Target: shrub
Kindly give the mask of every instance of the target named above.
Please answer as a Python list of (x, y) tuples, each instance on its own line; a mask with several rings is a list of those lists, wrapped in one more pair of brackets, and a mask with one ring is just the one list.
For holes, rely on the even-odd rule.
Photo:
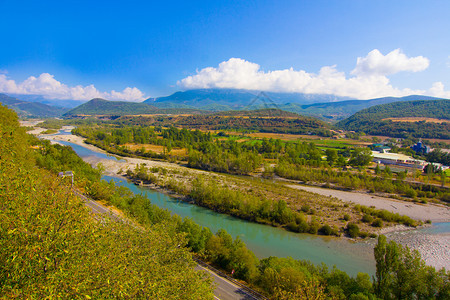
[(377, 220), (373, 221), (372, 226), (375, 227), (383, 227), (383, 223), (381, 219), (375, 219)]
[(352, 238), (354, 238), (358, 237), (360, 232), (359, 229), (358, 225), (357, 225), (353, 223), (349, 223), (347, 226), (346, 230), (348, 235)]
[(359, 234), (359, 238), (360, 237), (364, 239), (368, 237), (370, 235), (366, 232), (360, 232)]
[(310, 210), (310, 206), (306, 204), (304, 205), (302, 205), (301, 210), (306, 213)]
[(299, 232), (299, 227), (295, 222), (291, 222), (287, 224), (286, 227), (289, 231), (295, 232)]
[(369, 223), (373, 221), (373, 217), (370, 215), (366, 214), (362, 217), (362, 221), (366, 223)]
[(405, 194), (405, 195), (410, 198), (416, 198), (417, 196), (417, 192), (412, 188), (408, 188)]
[(318, 222), (314, 220), (309, 224), (308, 232), (311, 234), (317, 234), (319, 227), (320, 226)]
[(349, 221), (350, 220), (350, 216), (348, 214), (344, 214), (343, 218), (345, 221)]
[(327, 224), (320, 227), (319, 232), (324, 235), (332, 235), (333, 233), (333, 232), (332, 228), (328, 225)]

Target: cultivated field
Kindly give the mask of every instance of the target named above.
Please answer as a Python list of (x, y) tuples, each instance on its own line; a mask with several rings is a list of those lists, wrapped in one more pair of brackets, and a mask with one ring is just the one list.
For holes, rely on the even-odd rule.
[(390, 120), (394, 122), (416, 122), (423, 121), (433, 123), (450, 123), (450, 120), (444, 119), (429, 118), (423, 117), (406, 117), (404, 118), (390, 118), (382, 119), (383, 121), (386, 120)]

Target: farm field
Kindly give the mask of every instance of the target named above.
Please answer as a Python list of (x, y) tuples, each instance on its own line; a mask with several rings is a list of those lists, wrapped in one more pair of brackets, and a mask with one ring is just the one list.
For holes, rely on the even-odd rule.
[(446, 119), (427, 118), (425, 117), (405, 117), (403, 118), (388, 118), (382, 119), (383, 121), (386, 120), (390, 120), (394, 122), (422, 122), (441, 123), (449, 123), (450, 121), (450, 120)]

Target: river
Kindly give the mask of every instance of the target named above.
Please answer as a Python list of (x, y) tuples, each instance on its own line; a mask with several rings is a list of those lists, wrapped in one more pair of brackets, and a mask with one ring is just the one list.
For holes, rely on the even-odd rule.
[[(308, 260), (316, 264), (324, 263), (330, 267), (334, 266), (354, 276), (359, 272), (364, 272), (374, 276), (375, 270), (375, 264), (373, 256), (373, 242), (354, 242), (343, 239), (313, 235), (293, 233), (279, 228), (249, 222), (223, 214), (217, 213), (207, 209), (172, 198), (164, 194), (145, 187), (137, 186), (119, 177), (103, 176), (106, 181), (114, 180), (118, 185), (127, 187), (135, 193), (143, 194), (154, 204), (182, 217), (189, 217), (199, 224), (210, 228), (213, 233), (222, 228), (234, 237), (238, 236), (244, 241), (248, 248), (254, 252), (257, 257), (262, 258), (274, 256)], [(61, 144), (71, 146), (81, 158), (86, 158), (94, 156), (99, 158), (116, 160), (116, 157), (93, 151), (85, 147), (68, 142), (60, 141)]]

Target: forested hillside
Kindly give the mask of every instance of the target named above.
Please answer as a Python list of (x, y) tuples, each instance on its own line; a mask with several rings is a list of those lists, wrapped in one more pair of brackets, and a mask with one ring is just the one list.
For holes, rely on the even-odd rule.
[(246, 131), (301, 134), (307, 134), (311, 133), (326, 136), (331, 136), (330, 126), (324, 122), (314, 118), (301, 116), (293, 113), (275, 109), (263, 109), (261, 110), (239, 111), (233, 111), (210, 114), (180, 115), (168, 115), (146, 116), (139, 117), (123, 116), (114, 120), (114, 124), (127, 125), (158, 126), (170, 127), (172, 126), (203, 130), (225, 130)]
[(134, 115), (175, 114), (200, 114), (205, 112), (199, 109), (183, 108), (163, 108), (159, 109), (154, 106), (142, 103), (119, 101), (111, 101), (98, 98), (95, 98), (71, 110), (64, 114), (65, 117), (90, 116), (115, 116)]
[(365, 100), (351, 100), (331, 102), (317, 103), (306, 105), (300, 105), (293, 103), (291, 103), (281, 106), (282, 109), (298, 113), (304, 115), (320, 117), (321, 119), (332, 120), (341, 120), (347, 118), (353, 114), (364, 109), (378, 105), (389, 103), (404, 101), (427, 100), (438, 100), (438, 98), (418, 95), (412, 95), (398, 98), (396, 97), (387, 97)]
[[(427, 101), (419, 101), (397, 102), (379, 105), (360, 111), (349, 118), (336, 124), (337, 127), (348, 130), (363, 132), (367, 134), (388, 136), (405, 138), (409, 137), (422, 138), (433, 138), (450, 139), (450, 108), (450, 100), (429, 100)], [(407, 118), (433, 118), (434, 122), (427, 122), (426, 120), (416, 121), (413, 119), (408, 120)]]
[(144, 114), (153, 113), (157, 108), (153, 106), (141, 103), (130, 102), (116, 101), (110, 101), (98, 98), (96, 98), (69, 111), (64, 116), (91, 115), (116, 115), (139, 114)]

